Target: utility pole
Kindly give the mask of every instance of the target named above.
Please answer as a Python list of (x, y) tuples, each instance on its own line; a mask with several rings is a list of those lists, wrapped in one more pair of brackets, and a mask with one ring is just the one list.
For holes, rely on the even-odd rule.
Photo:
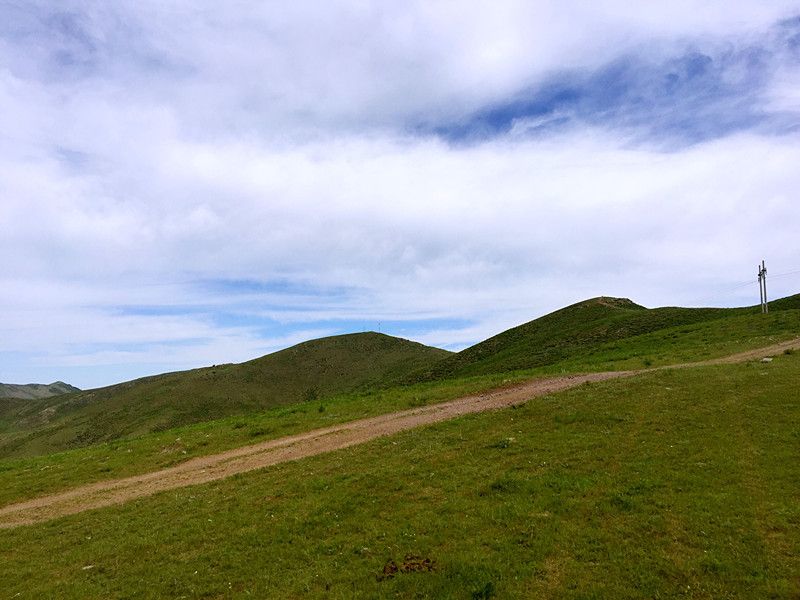
[(763, 277), (763, 274), (761, 265), (758, 265), (758, 278), (760, 298), (760, 308), (762, 315), (764, 312), (764, 294), (762, 281)]
[(767, 295), (766, 280), (767, 270), (765, 266), (765, 262), (762, 258), (762, 276), (763, 284), (764, 306), (764, 313), (767, 314), (768, 312), (768, 302)]

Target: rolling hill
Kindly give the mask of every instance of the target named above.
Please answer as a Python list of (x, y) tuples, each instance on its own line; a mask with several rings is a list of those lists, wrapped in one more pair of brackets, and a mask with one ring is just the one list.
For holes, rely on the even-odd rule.
[[(0, 512), (14, 502), (42, 513), (42, 522), (0, 530), (0, 574), (9, 595), (46, 597), (187, 596), (430, 598), (601, 597), (795, 598), (798, 590), (798, 428), (800, 416), (796, 386), (800, 370), (800, 296), (773, 303), (770, 316), (753, 309), (647, 309), (625, 299), (599, 298), (576, 304), (498, 335), (455, 356), (376, 333), (316, 340), (248, 363), (174, 373), (48, 400), (0, 402), (0, 426), (44, 419), (35, 431), (0, 431), (0, 440), (22, 442), (18, 449), (42, 451), (55, 439), (86, 447), (35, 457), (0, 458)], [(259, 412), (258, 403), (232, 402), (242, 414), (165, 430), (156, 417), (170, 415), (180, 423), (204, 419), (201, 408), (226, 405), (207, 394), (246, 394), (282, 386), (292, 403)], [(457, 397), (465, 407), (503, 395), (484, 391), (522, 381), (543, 386), (537, 399), (494, 412), (460, 413), (433, 403)], [(642, 371), (612, 380), (573, 377), (576, 371), (692, 361), (761, 347), (761, 351), (731, 363)], [(97, 504), (98, 489), (128, 475), (145, 489), (135, 502)], [(69, 435), (94, 427), (110, 436), (136, 423), (160, 431), (92, 445)], [(393, 433), (375, 424), (399, 422), (398, 407), (442, 416), (440, 422)], [(191, 487), (148, 488), (173, 464), (201, 473)], [(303, 451), (315, 440), (336, 442), (312, 457), (293, 452), (285, 436), (296, 434)], [(376, 439), (347, 447), (331, 432), (336, 422), (357, 437), (369, 430)], [(426, 374), (440, 368), (443, 379), (395, 387), (420, 367)], [(249, 470), (216, 472), (208, 455), (227, 450), (223, 471), (239, 460)], [(60, 503), (81, 510), (48, 513), (42, 495), (63, 492)], [(567, 392), (549, 386), (555, 380), (574, 382)], [(531, 382), (550, 369), (568, 374)], [(203, 484), (207, 470), (223, 478)], [(255, 465), (246, 462), (257, 455), (266, 461)], [(80, 501), (74, 489), (86, 484)], [(358, 390), (333, 397), (337, 389)]]
[(0, 398), (0, 457), (35, 455), (150, 433), (231, 416), (254, 414), (273, 408), (346, 394), (395, 387), (401, 397), (403, 386), (436, 384), (455, 389), (469, 381), (473, 389), (487, 389), (512, 373), (518, 378), (556, 372), (578, 372), (632, 369), (709, 359), (787, 339), (800, 334), (800, 294), (772, 302), (770, 315), (761, 315), (757, 307), (733, 308), (646, 308), (624, 298), (599, 297), (581, 302), (505, 331), (456, 354), (378, 333), (351, 334), (314, 340), (241, 364), (228, 364), (155, 376), (107, 387), (46, 399), (24, 401)]
[(429, 367), (451, 353), (392, 336), (370, 332), (337, 336), (313, 340), (240, 364), (227, 364), (149, 377), (107, 387), (75, 393), (66, 396), (27, 402), (0, 400), (0, 455), (47, 452), (156, 431), (237, 414), (241, 414), (373, 387), (385, 387), (406, 377), (410, 372)]
[[(796, 333), (800, 294), (770, 303), (772, 314), (764, 318), (757, 307), (735, 308), (692, 308), (670, 307), (648, 309), (624, 298), (599, 297), (577, 303), (503, 332), (440, 361), (431, 368), (414, 375), (420, 380), (432, 380), (481, 375), (567, 364), (571, 367), (590, 369), (600, 363), (599, 356), (605, 353), (618, 358), (623, 353), (613, 352), (625, 348), (630, 356), (643, 356), (649, 352), (662, 352), (664, 341), (669, 346), (676, 339), (687, 348), (698, 351), (714, 338), (726, 344), (749, 335), (768, 335), (771, 326), (775, 333), (790, 332), (794, 324)], [(790, 324), (775, 315), (784, 311), (791, 311)], [(685, 334), (704, 328), (706, 333), (693, 339)], [(619, 365), (604, 364), (602, 368), (619, 368)], [(648, 362), (628, 366), (649, 366)], [(667, 358), (674, 360), (667, 347)]]
[(0, 398), (35, 399), (45, 398), (69, 393), (80, 392), (79, 388), (73, 386), (60, 381), (49, 384), (6, 384), (0, 383)]
[[(800, 353), (778, 355), (770, 364), (753, 363), (661, 370), (619, 380), (580, 386), (511, 408), (453, 419), (342, 449), (226, 478), (36, 524), (0, 530), (0, 574), (7, 597), (368, 598), (797, 598), (798, 582), (800, 446), (796, 442), (800, 416), (796, 383), (800, 374)], [(0, 462), (0, 492), (21, 478), (57, 478), (60, 489), (72, 487), (75, 466), (106, 470), (109, 459), (131, 461), (134, 440), (34, 459)]]

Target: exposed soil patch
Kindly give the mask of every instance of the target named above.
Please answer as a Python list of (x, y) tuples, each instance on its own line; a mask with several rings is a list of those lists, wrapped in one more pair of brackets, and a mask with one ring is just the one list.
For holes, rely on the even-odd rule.
[(381, 581), (392, 578), (399, 573), (428, 572), (435, 570), (435, 562), (429, 558), (425, 558), (411, 554), (407, 554), (399, 566), (392, 558), (384, 566), (381, 573), (378, 577), (378, 581)]
[[(585, 383), (632, 376), (643, 371), (617, 371), (563, 376), (536, 380), (454, 400), (359, 420), (233, 449), (222, 453), (195, 458), (167, 469), (121, 479), (97, 482), (59, 493), (13, 504), (0, 508), (0, 529), (41, 522), (87, 510), (123, 503), (130, 500), (181, 487), (205, 483), (273, 465), (345, 448), (410, 429), (451, 419), (462, 415), (500, 409), (527, 402), (533, 398), (572, 388)], [(709, 364), (727, 364), (773, 356), (791, 348), (800, 349), (800, 338), (769, 347), (680, 367)]]

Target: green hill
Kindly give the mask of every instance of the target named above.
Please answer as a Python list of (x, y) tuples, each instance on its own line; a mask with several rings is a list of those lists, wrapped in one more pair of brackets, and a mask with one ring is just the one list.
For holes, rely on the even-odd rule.
[(371, 332), (336, 336), (314, 340), (241, 364), (228, 364), (155, 376), (107, 387), (44, 400), (23, 402), (0, 399), (0, 455), (48, 452), (157, 431), (232, 415), (241, 414), (373, 387), (385, 387), (406, 377), (412, 371), (428, 368), (450, 353), (402, 339)]
[[(569, 363), (572, 368), (589, 369), (598, 364), (605, 368), (620, 367), (600, 359), (604, 353), (617, 359), (626, 352), (613, 352), (622, 349), (632, 356), (642, 356), (663, 351), (663, 346), (674, 346), (674, 340), (679, 339), (678, 345), (700, 352), (712, 341), (724, 343), (726, 349), (735, 350), (735, 342), (750, 335), (768, 335), (772, 329), (775, 333), (798, 334), (800, 294), (770, 303), (772, 314), (767, 317), (760, 314), (758, 307), (734, 308), (689, 308), (671, 307), (648, 309), (627, 299), (600, 297), (577, 303), (501, 333), (444, 359), (433, 367), (415, 375), (418, 379), (427, 380), (454, 378), (537, 368)], [(692, 337), (685, 334), (704, 328), (703, 335)], [(792, 312), (791, 318), (778, 318), (775, 313)], [(622, 365), (626, 368), (649, 366), (649, 363)], [(675, 362), (676, 355), (666, 354), (667, 362)], [(695, 358), (708, 357), (701, 354)]]
[[(0, 531), (0, 572), (9, 596), (64, 597), (148, 596), (153, 590), (172, 596), (513, 598), (534, 597), (797, 598), (800, 536), (797, 496), (800, 352), (787, 350), (769, 361), (649, 371), (635, 377), (583, 385), (505, 410), (465, 416), (348, 448), (45, 523)], [(247, 363), (174, 373), (45, 401), (0, 400), (0, 452), (88, 444), (80, 432), (131, 438), (43, 456), (0, 459), (0, 506), (94, 481), (148, 472), (197, 456), (362, 417), (478, 392), (554, 369), (571, 371), (674, 363), (747, 350), (800, 335), (800, 295), (772, 302), (770, 316), (753, 309), (644, 308), (627, 300), (600, 298), (576, 304), (498, 335), (455, 355), (374, 333), (317, 340)], [(444, 379), (387, 388), (416, 369)], [(206, 412), (233, 405), (236, 416), (206, 422)], [(254, 412), (265, 389), (278, 390), (266, 412)], [(170, 427), (164, 417), (193, 425), (136, 437), (137, 432)], [(374, 392), (325, 396), (346, 389)]]
[(420, 383), (473, 382), (475, 387), (495, 385), (510, 373), (525, 378), (544, 373), (641, 368), (713, 358), (761, 346), (800, 335), (800, 294), (772, 302), (770, 315), (761, 315), (757, 306), (733, 309), (672, 307), (648, 309), (627, 299), (601, 297), (581, 302), (506, 331), (455, 354), (377, 333), (353, 334), (313, 340), (252, 361), (160, 375), (95, 390), (40, 400), (0, 399), (0, 456), (23, 456), (74, 448), (221, 418), (256, 413), (272, 408), (354, 392)]
[(36, 399), (41, 398), (45, 398), (68, 393), (79, 392), (79, 388), (73, 386), (60, 381), (49, 384), (6, 384), (0, 383), (0, 398)]
[[(0, 532), (0, 573), (7, 598), (426, 598), (670, 598), (797, 598), (800, 590), (800, 504), (797, 499), (800, 476), (800, 405), (797, 392), (800, 353), (777, 356), (771, 364), (754, 363), (657, 371), (632, 378), (582, 386), (504, 410), (462, 417), (345, 449), (59, 519)], [(64, 479), (71, 477), (63, 454), (34, 461), (0, 462), (0, 491), (21, 477), (46, 478), (61, 467)], [(125, 442), (96, 454), (100, 458), (128, 455)], [(78, 464), (104, 468), (104, 462), (85, 458)]]

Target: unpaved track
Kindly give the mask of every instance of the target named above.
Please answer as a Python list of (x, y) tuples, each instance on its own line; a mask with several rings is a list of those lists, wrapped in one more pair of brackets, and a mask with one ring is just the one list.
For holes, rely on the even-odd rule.
[[(620, 371), (564, 376), (535, 380), (521, 384), (433, 405), (372, 417), (234, 449), (218, 454), (191, 459), (177, 466), (141, 475), (89, 484), (68, 491), (0, 507), (0, 529), (41, 522), (87, 510), (123, 503), (130, 500), (181, 487), (205, 483), (276, 464), (344, 448), (410, 429), (467, 414), (499, 409), (523, 403), (533, 398), (575, 387), (581, 384), (631, 376), (648, 370)], [(669, 368), (741, 362), (778, 354), (789, 348), (800, 349), (800, 338), (791, 341), (718, 359), (663, 368)]]

